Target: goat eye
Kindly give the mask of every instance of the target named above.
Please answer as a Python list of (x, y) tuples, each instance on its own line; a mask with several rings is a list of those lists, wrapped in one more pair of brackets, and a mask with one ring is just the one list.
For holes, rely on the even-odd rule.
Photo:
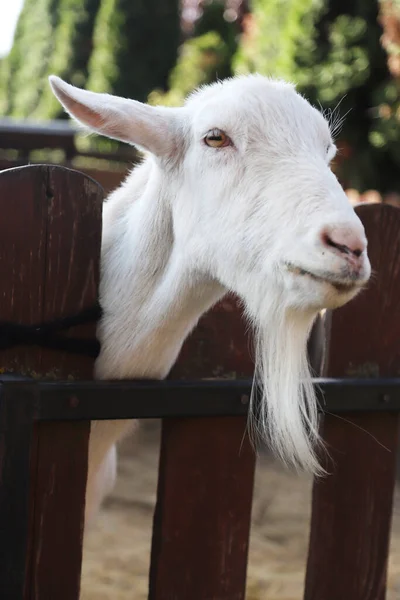
[(204, 138), (204, 141), (207, 146), (215, 148), (219, 148), (229, 146), (231, 142), (230, 138), (221, 130), (216, 128), (208, 132)]

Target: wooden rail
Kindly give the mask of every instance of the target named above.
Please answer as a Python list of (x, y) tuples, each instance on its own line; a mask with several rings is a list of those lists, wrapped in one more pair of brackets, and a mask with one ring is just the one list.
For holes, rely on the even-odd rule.
[(60, 120), (56, 121), (33, 122), (28, 120), (23, 121), (8, 118), (0, 119), (0, 147), (4, 149), (18, 149), (20, 158), (28, 158), (29, 154), (32, 150), (47, 148), (53, 148), (64, 149), (66, 156), (66, 160), (70, 159), (77, 154), (74, 139), (78, 131), (76, 127), (72, 126), (69, 122)]
[(3, 118), (0, 121), (0, 148), (6, 150), (13, 149), (18, 151), (19, 160), (28, 160), (32, 151), (43, 149), (60, 149), (64, 151), (66, 162), (71, 161), (76, 155), (94, 158), (101, 158), (107, 160), (133, 163), (138, 156), (134, 148), (121, 148), (117, 151), (112, 153), (97, 152), (93, 150), (88, 152), (79, 151), (74, 140), (80, 129), (70, 122), (62, 119), (47, 121), (37, 121)]

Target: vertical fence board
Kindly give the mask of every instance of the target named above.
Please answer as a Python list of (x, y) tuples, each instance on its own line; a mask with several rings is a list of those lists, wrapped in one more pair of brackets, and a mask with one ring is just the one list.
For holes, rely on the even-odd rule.
[(36, 475), (34, 517), (34, 538), (31, 553), (31, 566), (30, 593), (27, 597), (33, 600), (46, 600), (52, 598), (59, 600), (79, 600), (84, 518), (84, 502), (86, 486), (88, 437), (91, 426), (87, 421), (75, 423), (40, 423), (38, 435), (38, 450), (36, 466)]
[(189, 599), (194, 600), (244, 600), (255, 459), (253, 450), (244, 435), (246, 424), (244, 417), (205, 419), (165, 419), (163, 425), (159, 475), (158, 496), (154, 522), (151, 572), (149, 600)]
[[(394, 413), (347, 414), (344, 419), (334, 415), (326, 415), (323, 424), (323, 436), (332, 460), (326, 459), (326, 465), (330, 475), (315, 482), (313, 492), (313, 507), (305, 595), (305, 600), (335, 600), (348, 598), (352, 600), (384, 600), (386, 591), (386, 578), (398, 433), (398, 414)], [(346, 376), (359, 377), (398, 376), (400, 369), (400, 210), (386, 205), (371, 205), (358, 208), (357, 212), (363, 221), (369, 241), (369, 252), (374, 274), (368, 289), (352, 302), (331, 315), (331, 330), (325, 374), (330, 377)], [(385, 403), (391, 399), (381, 398)]]
[[(0, 172), (0, 204), (5, 216), (0, 223), (0, 260), (6, 267), (0, 298), (2, 319), (27, 325), (74, 315), (95, 304), (97, 297), (101, 232), (102, 191), (96, 182), (78, 172), (58, 167), (36, 165)], [(28, 555), (26, 571), (25, 599), (43, 599), (72, 600), (79, 598), (79, 588), (87, 457), (90, 421), (78, 425), (65, 423), (36, 424), (32, 444), (31, 463), (29, 540), (25, 541)], [(45, 378), (91, 378), (93, 358), (32, 346), (19, 346), (0, 353), (0, 366), (3, 371), (19, 372), (29, 376)], [(95, 337), (95, 323), (71, 329), (66, 336)]]
[(29, 506), (28, 497), (29, 491), (30, 459), (33, 442), (33, 421), (35, 410), (35, 402), (28, 389), (19, 389), (19, 394), (13, 394), (13, 390), (6, 386), (0, 384), (0, 598), (10, 598), (18, 600), (23, 598), (26, 584), (26, 556), (29, 522)]
[[(47, 209), (41, 198), (46, 194), (46, 177), (41, 168), (24, 168), (5, 171), (0, 173), (0, 240), (1, 283), (0, 292), (0, 313), (2, 321), (30, 324), (41, 322), (43, 313), (43, 276), (45, 269), (46, 219)], [(31, 374), (40, 371), (41, 357), (41, 350), (27, 346), (0, 352), (0, 370), (19, 374)], [(25, 373), (27, 366), (29, 372)]]

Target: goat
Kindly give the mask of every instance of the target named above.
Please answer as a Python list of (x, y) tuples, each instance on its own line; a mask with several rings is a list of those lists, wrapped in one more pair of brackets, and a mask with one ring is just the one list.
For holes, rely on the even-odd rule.
[[(317, 474), (323, 473), (315, 452), (319, 444), (317, 405), (307, 359), (306, 344), (313, 323), (320, 309), (339, 307), (352, 299), (369, 280), (370, 266), (364, 229), (329, 165), (337, 151), (326, 118), (295, 90), (294, 85), (254, 74), (217, 82), (194, 92), (180, 108), (154, 107), (131, 100), (75, 88), (54, 75), (49, 78), (54, 93), (69, 114), (91, 131), (135, 145), (146, 154), (144, 162), (133, 170), (121, 186), (104, 203), (100, 296), (103, 316), (98, 329), (101, 351), (95, 366), (96, 378), (165, 378), (174, 363), (184, 341), (202, 314), (230, 290), (243, 300), (245, 312), (254, 329), (256, 343), (255, 376), (263, 392), (261, 412), (250, 424), (284, 462)], [(116, 463), (115, 444), (129, 425), (125, 422), (94, 422), (91, 429), (86, 519), (92, 516), (115, 479)]]

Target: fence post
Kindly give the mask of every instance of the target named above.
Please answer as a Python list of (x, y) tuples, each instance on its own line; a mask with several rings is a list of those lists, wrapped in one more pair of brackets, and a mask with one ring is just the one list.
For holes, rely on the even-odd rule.
[(204, 419), (164, 419), (159, 472), (158, 495), (153, 531), (152, 562), (150, 576), (150, 600), (184, 599), (199, 600), (211, 599), (226, 600), (242, 600), (245, 596), (246, 575), (254, 470), (254, 453), (245, 435), (246, 419), (241, 417)]
[[(181, 599), (200, 600), (243, 600), (245, 596), (246, 575), (255, 461), (255, 454), (247, 438), (245, 417), (217, 417), (219, 418), (163, 419), (156, 511), (154, 517), (149, 600)], [(235, 299), (227, 297), (199, 321), (199, 325), (186, 342), (177, 363), (171, 373), (171, 378), (250, 377), (254, 366), (249, 355), (245, 324), (240, 315), (240, 309)]]
[[(90, 422), (72, 423), (33, 423), (34, 409), (27, 399), (12, 394), (12, 384), (5, 384), (0, 402), (1, 443), (0, 462), (0, 530), (9, 514), (8, 531), (20, 531), (19, 557), (26, 556), (18, 574), (0, 560), (0, 597), (30, 600), (77, 600), (79, 595), (85, 489), (87, 472), (87, 457)], [(102, 190), (96, 182), (78, 172), (61, 167), (36, 165), (0, 171), (0, 261), (2, 265), (0, 312), (2, 321), (29, 325), (77, 314), (83, 309), (94, 305), (97, 299), (101, 230)], [(27, 345), (0, 351), (0, 367), (2, 372), (10, 372), (36, 378), (92, 378), (93, 358)], [(18, 431), (23, 424), (29, 430), (29, 417), (34, 430), (20, 451), (26, 454), (19, 459), (26, 472), (16, 474), (25, 485), (29, 480), (29, 497), (18, 498), (17, 486), (8, 487), (13, 475), (8, 467), (13, 448), (11, 425)], [(24, 423), (12, 422), (12, 411), (7, 411), (11, 401), (15, 404), (22, 402), (28, 404)], [(95, 323), (73, 328), (66, 336), (95, 338)], [(7, 548), (13, 541), (0, 536), (0, 557), (7, 556)], [(21, 511), (3, 511), (15, 501), (21, 506)], [(26, 493), (26, 486), (18, 491)]]
[[(398, 413), (374, 413), (346, 414), (345, 418), (329, 414), (325, 416), (322, 431), (331, 459), (326, 459), (326, 465), (330, 475), (314, 482), (312, 521), (304, 600), (385, 600), (386, 579), (399, 422)], [(369, 242), (369, 253), (374, 274), (367, 290), (361, 293), (355, 300), (331, 315), (330, 338), (324, 376), (333, 377), (359, 377), (398, 376), (400, 369), (400, 210), (387, 205), (367, 205), (356, 209), (364, 224)], [(390, 398), (382, 397), (382, 403), (390, 403)]]

